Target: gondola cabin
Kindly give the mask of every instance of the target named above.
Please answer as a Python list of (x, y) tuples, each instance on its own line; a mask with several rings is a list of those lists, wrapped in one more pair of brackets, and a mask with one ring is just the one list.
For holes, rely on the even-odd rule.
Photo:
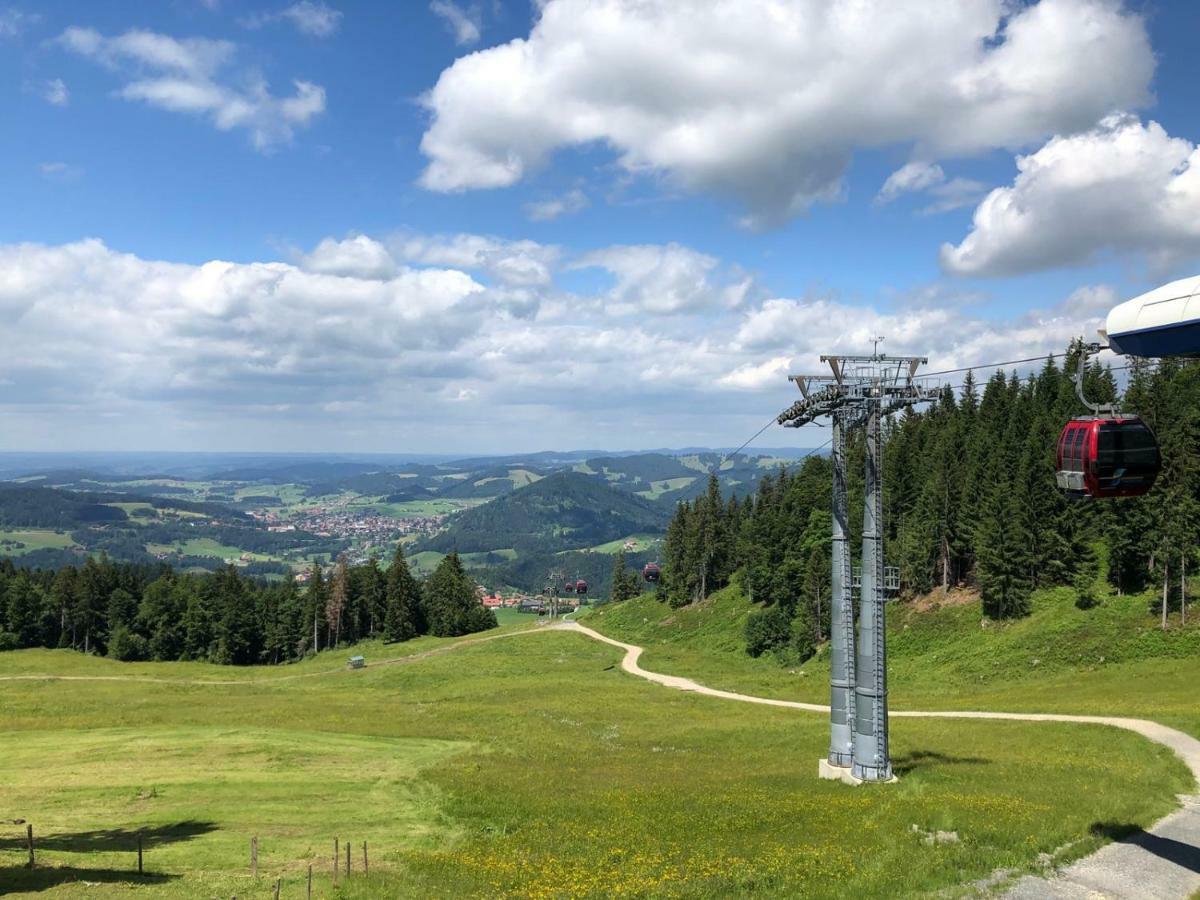
[(576, 582), (569, 581), (564, 584), (563, 589), (563, 593), (575, 593), (576, 589)]
[(1147, 493), (1153, 485), (1161, 466), (1159, 449), (1153, 432), (1136, 416), (1095, 416), (1074, 418), (1065, 427), (1058, 442), (1056, 479), (1059, 487), (1070, 495), (1102, 498), (1137, 496)]
[(649, 583), (655, 583), (659, 582), (661, 575), (660, 566), (656, 563), (647, 563), (644, 567), (642, 572), (644, 580)]
[(582, 580), (578, 580), (574, 585), (574, 592), (578, 595), (586, 595), (588, 592), (588, 585), (586, 581)]

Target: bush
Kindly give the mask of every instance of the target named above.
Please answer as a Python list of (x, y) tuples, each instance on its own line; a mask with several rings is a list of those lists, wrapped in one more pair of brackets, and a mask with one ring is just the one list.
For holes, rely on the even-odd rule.
[(777, 605), (751, 614), (747, 619), (745, 628), (746, 652), (753, 657), (758, 657), (767, 652), (786, 646), (792, 640), (791, 611)]
[(19, 640), (17, 635), (11, 632), (4, 631), (0, 631), (0, 651), (15, 650), (19, 648)]
[(148, 658), (150, 652), (149, 643), (145, 638), (123, 626), (118, 626), (113, 630), (109, 642), (107, 655), (111, 658), (123, 661), (140, 661)]

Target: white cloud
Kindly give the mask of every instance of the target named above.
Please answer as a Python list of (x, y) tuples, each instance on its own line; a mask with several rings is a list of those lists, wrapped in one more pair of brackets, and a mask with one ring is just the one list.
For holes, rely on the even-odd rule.
[(719, 277), (719, 260), (675, 243), (663, 245), (643, 245), (615, 246), (586, 253), (572, 264), (573, 268), (601, 267), (615, 277), (615, 284), (606, 296), (609, 312), (618, 314), (637, 311), (655, 314), (672, 314), (698, 311), (722, 305), (735, 306), (745, 298), (750, 285), (746, 278), (731, 282)]
[(1143, 22), (1116, 0), (1044, 0), (1028, 7), (1005, 0), (940, 0), (914, 5), (878, 0), (743, 0), (684, 5), (670, 0), (545, 0), (529, 37), (462, 57), (446, 70), (424, 100), (434, 117), (420, 144), (430, 162), (420, 181), (431, 190), (452, 191), (510, 186), (547, 161), (557, 149), (602, 143), (612, 148), (621, 167), (632, 173), (663, 173), (682, 187), (734, 198), (747, 207), (749, 224), (771, 225), (842, 194), (841, 178), (855, 148), (907, 144), (925, 160), (1012, 146), (1087, 127), (1111, 109), (1145, 103), (1155, 63)]
[(465, 7), (451, 0), (434, 0), (430, 4), (431, 11), (444, 20), (459, 46), (477, 43), (480, 39), (482, 31), (482, 9), (476, 3)]
[(296, 128), (306, 126), (326, 108), (324, 88), (304, 80), (293, 81), (294, 93), (290, 98), (272, 95), (265, 80), (253, 73), (243, 73), (235, 82), (223, 77), (237, 50), (229, 41), (198, 38), (178, 39), (153, 32), (134, 30), (109, 38), (91, 29), (70, 27), (58, 39), (69, 50), (119, 72), (129, 71), (131, 78), (117, 94), (126, 99), (137, 100), (162, 109), (207, 117), (219, 130), (246, 129), (256, 149), (267, 151), (292, 140)]
[(1054, 138), (1034, 153), (1017, 159), (1018, 174), (1011, 186), (994, 189), (975, 210), (971, 232), (956, 246), (946, 243), (940, 252), (944, 269), (956, 274), (1001, 276), (1059, 266), (1084, 264), (1103, 252), (1144, 253), (1161, 264), (1200, 253), (1200, 150), (1189, 141), (1169, 136), (1156, 121), (1144, 125), (1129, 115), (1112, 115), (1095, 128), (1079, 135)]
[(945, 174), (941, 166), (929, 162), (913, 161), (906, 164), (889, 175), (875, 199), (878, 204), (889, 203), (904, 193), (922, 191), (945, 181)]
[(323, 239), (312, 252), (301, 257), (301, 267), (307, 271), (324, 274), (348, 276), (366, 279), (390, 279), (397, 273), (397, 264), (383, 244), (365, 235), (358, 235), (340, 241), (330, 238)]
[(321, 38), (332, 36), (339, 28), (343, 13), (329, 6), (320, 0), (300, 0), (295, 3), (274, 13), (259, 13), (241, 19), (239, 23), (248, 28), (257, 29), (273, 22), (287, 21), (302, 33)]
[(563, 195), (549, 200), (527, 203), (524, 208), (527, 217), (532, 221), (551, 221), (565, 215), (577, 213), (588, 207), (590, 202), (586, 194), (581, 189), (575, 188)]
[(66, 106), (69, 102), (69, 91), (64, 81), (57, 78), (46, 81), (42, 86), (42, 98), (52, 105), (61, 106)]
[(560, 257), (560, 249), (528, 240), (511, 241), (493, 237), (467, 234), (437, 236), (411, 235), (398, 237), (391, 241), (396, 257), (407, 261), (428, 265), (443, 265), (486, 274), (500, 283), (512, 287), (531, 287), (548, 286), (552, 280), (552, 272)]

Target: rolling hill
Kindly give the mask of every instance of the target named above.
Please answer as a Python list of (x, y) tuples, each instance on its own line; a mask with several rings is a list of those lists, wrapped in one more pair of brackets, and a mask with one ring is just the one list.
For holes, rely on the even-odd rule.
[(558, 472), (456, 516), (447, 530), (422, 542), (419, 548), (440, 551), (481, 552), (509, 548), (524, 552), (549, 552), (586, 548), (635, 533), (662, 531), (670, 510), (608, 485), (602, 478), (577, 472)]

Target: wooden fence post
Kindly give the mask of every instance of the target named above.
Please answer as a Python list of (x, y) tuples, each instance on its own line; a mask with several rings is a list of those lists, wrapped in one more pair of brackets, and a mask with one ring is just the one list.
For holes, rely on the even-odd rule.
[(257, 836), (251, 837), (250, 848), (250, 859), (252, 874), (256, 879), (258, 875), (258, 841)]
[(27, 840), (29, 861), (28, 862), (28, 868), (32, 870), (35, 868), (35, 856), (34, 843), (33, 828), (32, 824), (27, 824)]
[(348, 879), (350, 874), (351, 864), (351, 841), (345, 842), (346, 860), (346, 864), (345, 873)]
[(334, 845), (333, 870), (333, 884), (337, 883), (340, 860), (340, 848), (339, 839), (335, 838)]
[(365, 840), (363, 843), (363, 864), (364, 874), (369, 874), (368, 853), (367, 843)]
[(273, 900), (280, 900), (281, 882), (281, 878), (277, 878), (274, 887)]
[(138, 865), (138, 873), (139, 875), (143, 874), (143, 834), (140, 830), (138, 833), (137, 853)]
[(307, 892), (306, 896), (307, 900), (312, 900), (312, 865), (309, 863), (307, 874)]

